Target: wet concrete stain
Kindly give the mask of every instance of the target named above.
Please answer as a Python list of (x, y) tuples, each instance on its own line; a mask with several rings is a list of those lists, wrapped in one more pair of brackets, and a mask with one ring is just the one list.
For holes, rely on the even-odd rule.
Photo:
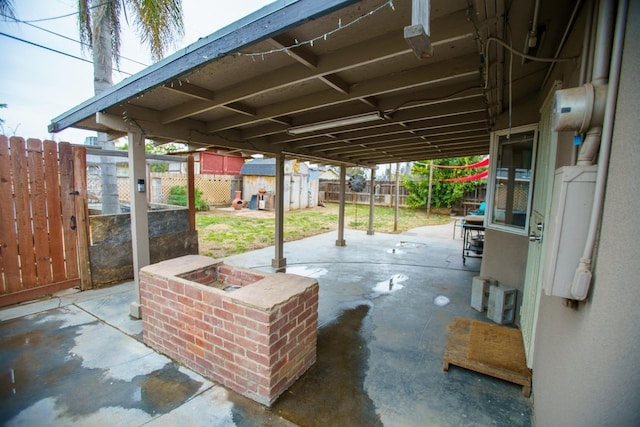
[(364, 304), (346, 310), (333, 322), (320, 329), (318, 333), (317, 362), (287, 391), (279, 399), (271, 409), (287, 420), (302, 426), (382, 426), (374, 404), (364, 389), (364, 380), (367, 367), (368, 353), (366, 342), (361, 332), (363, 322), (370, 309), (370, 305)]
[(71, 352), (80, 327), (88, 325), (64, 326), (61, 321), (42, 321), (42, 315), (29, 319), (17, 319), (3, 323), (0, 331), (0, 421), (7, 422), (37, 402), (47, 398), (54, 398), (62, 416), (72, 420), (96, 412), (105, 407), (117, 407), (142, 410), (152, 416), (166, 413), (180, 406), (195, 394), (202, 384), (179, 371), (178, 366), (170, 362), (163, 367), (147, 374), (133, 377), (131, 382), (108, 377), (105, 369), (83, 367), (81, 357)]

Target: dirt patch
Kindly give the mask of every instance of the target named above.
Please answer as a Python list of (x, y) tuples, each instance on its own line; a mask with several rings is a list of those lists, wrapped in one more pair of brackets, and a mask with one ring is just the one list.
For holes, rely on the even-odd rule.
[(232, 226), (231, 226), (227, 224), (212, 224), (205, 227), (204, 226), (204, 230), (218, 232), (227, 231), (232, 229)]

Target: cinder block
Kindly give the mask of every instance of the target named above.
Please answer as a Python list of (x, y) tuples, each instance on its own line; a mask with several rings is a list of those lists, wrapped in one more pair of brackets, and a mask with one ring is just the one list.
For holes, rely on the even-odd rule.
[(471, 307), (475, 309), (480, 312), (486, 311), (489, 297), (489, 290), (490, 286), (493, 282), (493, 280), (489, 278), (479, 276), (475, 276), (472, 280)]
[(517, 289), (504, 287), (499, 285), (490, 286), (489, 297), (487, 309), (487, 317), (496, 323), (501, 324), (510, 324), (514, 322), (515, 317), (517, 294)]

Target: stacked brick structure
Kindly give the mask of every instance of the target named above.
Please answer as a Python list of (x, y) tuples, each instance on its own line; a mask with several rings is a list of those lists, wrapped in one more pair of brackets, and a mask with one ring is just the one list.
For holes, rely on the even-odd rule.
[[(263, 273), (232, 267), (206, 257), (192, 255), (166, 261), (143, 268), (140, 275), (140, 290), (143, 319), (143, 337), (145, 343), (199, 373), (268, 407), (316, 361), (318, 289), (317, 281), (296, 275)], [(222, 290), (230, 285), (242, 286), (230, 293)]]

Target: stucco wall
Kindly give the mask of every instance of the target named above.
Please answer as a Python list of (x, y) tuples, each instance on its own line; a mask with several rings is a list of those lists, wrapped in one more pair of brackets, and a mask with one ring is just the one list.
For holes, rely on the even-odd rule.
[(518, 305), (520, 304), (525, 273), (528, 247), (528, 238), (525, 236), (489, 229), (485, 230), (485, 241), (484, 252), (488, 255), (483, 258), (480, 275), (484, 277), (490, 277), (499, 281), (502, 285), (518, 289)]
[(561, 298), (542, 296), (537, 328), (533, 369), (534, 414), (536, 426), (640, 426), (640, 408), (637, 403), (640, 392), (640, 263), (638, 256), (640, 252), (640, 224), (636, 218), (640, 205), (638, 194), (640, 149), (638, 112), (640, 108), (640, 81), (637, 77), (640, 65), (640, 2), (631, 2), (630, 6), (621, 80), (603, 219), (590, 298), (576, 309), (565, 307)]

